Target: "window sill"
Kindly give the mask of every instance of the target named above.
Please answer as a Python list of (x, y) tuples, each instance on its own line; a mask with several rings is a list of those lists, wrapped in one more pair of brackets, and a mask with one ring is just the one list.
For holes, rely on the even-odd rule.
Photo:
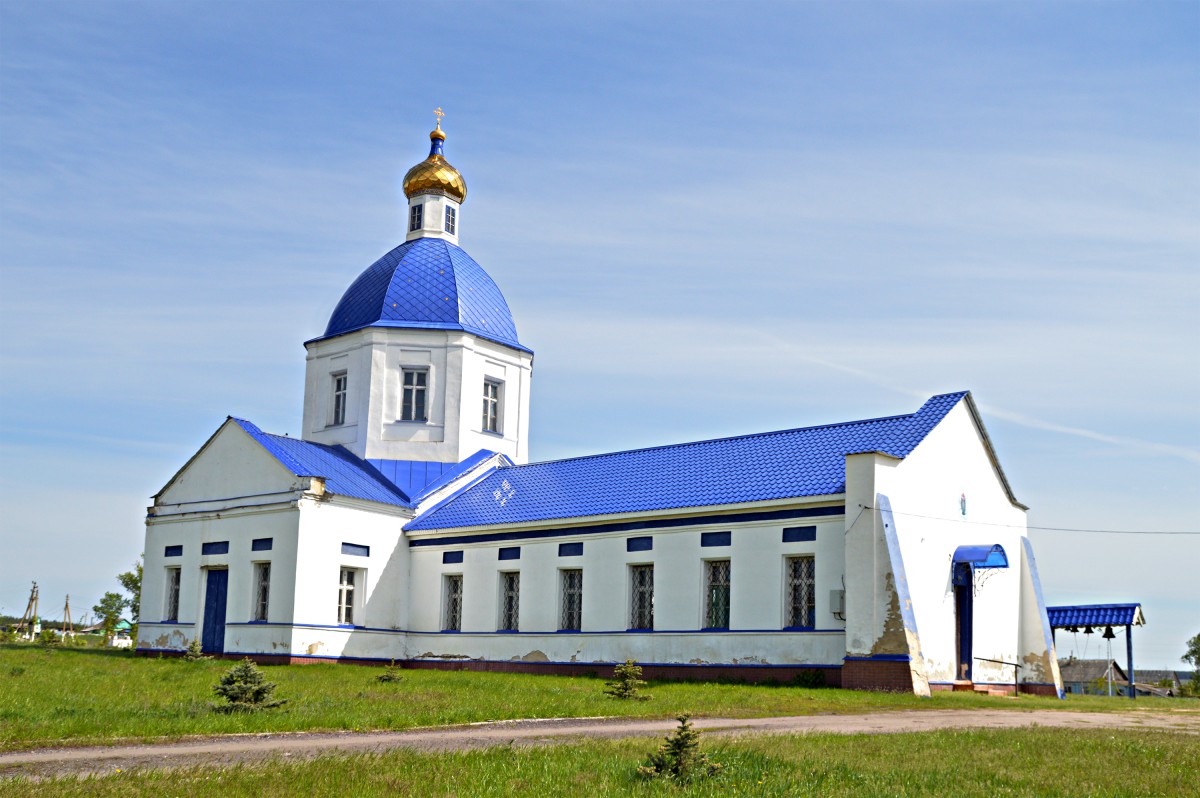
[(481, 430), (480, 433), (486, 435), (494, 437), (503, 439), (504, 435), (502, 431)]

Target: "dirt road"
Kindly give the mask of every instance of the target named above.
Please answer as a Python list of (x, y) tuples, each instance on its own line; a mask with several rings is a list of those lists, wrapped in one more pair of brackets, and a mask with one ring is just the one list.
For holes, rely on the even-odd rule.
[[(601, 718), (507, 721), (392, 732), (267, 734), (222, 736), (168, 743), (79, 748), (62, 748), (0, 753), (0, 780), (21, 776), (39, 778), (53, 775), (102, 773), (139, 768), (171, 768), (200, 765), (217, 766), (254, 762), (276, 757), (303, 759), (331, 753), (350, 754), (404, 749), (429, 752), (476, 749), (500, 745), (542, 745), (589, 738), (622, 738), (665, 734), (677, 724), (672, 720), (605, 719)], [(931, 710), (849, 715), (828, 715), (741, 719), (698, 718), (693, 725), (711, 735), (806, 733), (900, 733), (962, 728), (1016, 728), (1034, 726), (1057, 728), (1132, 728), (1173, 730), (1200, 735), (1200, 713), (1091, 713), (1049, 710)]]

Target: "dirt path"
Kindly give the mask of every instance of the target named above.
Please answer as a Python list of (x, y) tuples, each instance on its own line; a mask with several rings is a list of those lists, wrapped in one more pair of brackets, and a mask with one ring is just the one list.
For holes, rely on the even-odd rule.
[[(622, 738), (665, 734), (676, 725), (673, 720), (605, 718), (507, 721), (393, 732), (232, 735), (169, 743), (80, 748), (66, 748), (0, 753), (0, 779), (102, 773), (141, 768), (171, 768), (200, 765), (217, 766), (256, 762), (271, 758), (310, 758), (324, 754), (352, 754), (402, 749), (430, 752), (476, 749), (500, 745), (540, 745), (590, 738)], [(929, 710), (850, 715), (827, 715), (740, 719), (698, 718), (693, 725), (713, 735), (804, 733), (899, 733), (961, 728), (1015, 728), (1035, 726), (1058, 728), (1131, 728), (1160, 729), (1200, 734), (1200, 714), (1092, 713), (1050, 710)]]

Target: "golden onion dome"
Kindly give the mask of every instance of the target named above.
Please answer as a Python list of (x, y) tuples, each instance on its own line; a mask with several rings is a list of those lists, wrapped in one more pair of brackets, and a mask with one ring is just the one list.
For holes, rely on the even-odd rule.
[(436, 128), (430, 133), (431, 145), (430, 154), (425, 160), (411, 168), (404, 177), (403, 187), (406, 197), (410, 198), (422, 194), (443, 194), (461, 203), (466, 199), (467, 187), (461, 173), (445, 160), (443, 153), (444, 132), (440, 129), (440, 119)]

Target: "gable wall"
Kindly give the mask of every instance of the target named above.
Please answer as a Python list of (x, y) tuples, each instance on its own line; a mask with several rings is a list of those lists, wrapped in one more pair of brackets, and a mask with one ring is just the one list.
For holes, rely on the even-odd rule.
[(235, 423), (230, 421), (223, 425), (208, 443), (175, 477), (157, 498), (157, 505), (163, 505), (207, 501), (293, 491), (308, 480), (292, 474)]

